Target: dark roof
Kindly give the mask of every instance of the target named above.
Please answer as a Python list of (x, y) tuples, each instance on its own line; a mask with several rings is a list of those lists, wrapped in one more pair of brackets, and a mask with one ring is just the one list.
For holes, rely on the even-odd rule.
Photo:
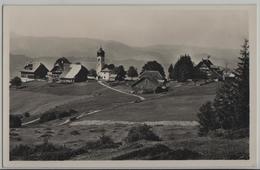
[(163, 85), (165, 80), (164, 79), (158, 71), (146, 71), (140, 75), (139, 80), (138, 80), (131, 86), (133, 87), (135, 86), (146, 79), (148, 80), (155, 85), (158, 86), (158, 87)]
[(54, 64), (54, 66), (51, 71), (51, 72), (62, 71), (64, 68), (64, 64), (71, 64), (71, 62), (66, 58), (64, 57), (62, 57), (57, 60), (56, 61)]
[(141, 74), (139, 78), (141, 79), (142, 78), (147, 78), (159, 80), (164, 80), (163, 76), (157, 71), (147, 71), (149, 70), (145, 71)]
[(21, 70), (21, 72), (34, 73), (41, 65), (48, 70), (42, 63), (38, 62), (32, 62), (30, 63), (29, 63), (25, 65), (23, 70)]
[(202, 61), (197, 64), (196, 68), (202, 67), (200, 66), (204, 64), (206, 65), (206, 66), (210, 68), (212, 64), (213, 66), (213, 63), (208, 59), (202, 59)]

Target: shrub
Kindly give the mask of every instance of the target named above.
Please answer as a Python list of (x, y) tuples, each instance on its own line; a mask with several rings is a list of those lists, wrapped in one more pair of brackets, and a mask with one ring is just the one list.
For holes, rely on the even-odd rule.
[(151, 129), (151, 127), (145, 124), (144, 125), (140, 125), (135, 127), (132, 127), (128, 133), (127, 138), (126, 136), (126, 141), (129, 142), (134, 142), (140, 140), (144, 140), (159, 141), (160, 139)]
[(72, 115), (77, 113), (77, 111), (72, 109), (68, 110), (70, 111), (58, 111), (56, 110), (48, 111), (42, 114), (40, 118), (40, 123), (41, 123), (57, 119), (61, 119), (65, 117), (68, 117)]
[(51, 120), (55, 120), (57, 117), (55, 113), (56, 112), (47, 112), (43, 113), (40, 117), (39, 123), (40, 122), (41, 123), (46, 122)]
[(43, 143), (35, 146), (34, 152), (53, 152), (59, 150), (54, 144), (47, 142), (48, 143)]
[(21, 144), (16, 146), (12, 149), (11, 148), (10, 155), (10, 160), (18, 159), (22, 159), (27, 160), (29, 157), (32, 152), (33, 154), (33, 149), (30, 147), (26, 145)]
[(71, 112), (67, 112), (66, 111), (62, 112), (58, 112), (56, 113), (57, 117), (57, 118), (62, 119), (62, 118), (71, 116)]
[(10, 128), (17, 128), (21, 127), (22, 123), (21, 119), (19, 115), (10, 115)]
[(85, 150), (90, 149), (99, 149), (110, 148), (114, 148), (118, 147), (121, 143), (116, 143), (108, 136), (103, 135), (96, 141), (91, 141), (87, 142), (85, 146), (83, 147)]
[(72, 114), (75, 114), (79, 112), (73, 109), (71, 109), (68, 111)]
[(23, 114), (25, 118), (26, 116), (27, 118), (30, 117), (30, 113), (29, 112), (26, 112)]
[(65, 148), (61, 149), (57, 151), (49, 152), (44, 152), (39, 154), (38, 157), (34, 155), (31, 156), (32, 159), (41, 160), (67, 160), (71, 158), (73, 155), (74, 157), (74, 153), (71, 149)]
[(69, 133), (72, 135), (79, 135), (80, 133), (76, 130), (72, 131)]
[(10, 160), (67, 160), (76, 155), (81, 153), (77, 150), (74, 150), (67, 148), (63, 146), (56, 145), (49, 143), (45, 143), (38, 145), (34, 145), (30, 147), (27, 145), (19, 145), (12, 149), (11, 148), (10, 155)]
[(200, 135), (204, 135), (208, 133), (210, 130), (214, 130), (218, 128), (219, 125), (217, 116), (213, 106), (211, 102), (207, 102), (207, 103), (201, 106), (199, 110), (201, 111), (198, 114), (199, 121), (200, 125), (199, 133)]
[(10, 82), (12, 86), (17, 86), (15, 87), (20, 86), (21, 86), (22, 83), (21, 78), (17, 77), (14, 77), (13, 80), (12, 78)]
[(144, 160), (180, 160), (197, 159), (201, 158), (202, 155), (197, 152), (186, 149), (182, 149), (172, 150), (166, 146), (161, 144), (157, 144), (155, 145), (138, 150), (133, 150), (135, 151), (131, 152), (112, 158), (114, 160), (129, 160), (133, 159)]
[(241, 129), (233, 130), (217, 129), (214, 131), (209, 132), (209, 136), (218, 137), (224, 138), (233, 139), (248, 138), (249, 136), (249, 130), (248, 128), (245, 128)]

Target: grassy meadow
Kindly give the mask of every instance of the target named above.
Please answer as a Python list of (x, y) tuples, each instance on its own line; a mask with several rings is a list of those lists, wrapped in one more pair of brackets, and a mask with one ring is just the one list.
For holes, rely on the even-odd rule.
[[(248, 159), (248, 138), (225, 138), (221, 135), (214, 134), (204, 137), (198, 135), (197, 113), (201, 105), (207, 101), (214, 99), (219, 82), (212, 83), (201, 86), (197, 86), (191, 83), (187, 83), (183, 84), (174, 82), (170, 82), (169, 92), (160, 94), (142, 94), (145, 100), (141, 101), (136, 97), (117, 92), (107, 88), (99, 84), (95, 81), (90, 81), (82, 83), (68, 84), (49, 84), (46, 82), (36, 81), (23, 84), (27, 87), (20, 89), (10, 88), (10, 114), (22, 114), (29, 111), (31, 117), (22, 119), (23, 123), (39, 118), (44, 112), (75, 110), (75, 114), (65, 117), (60, 117), (56, 119), (44, 122), (35, 121), (20, 128), (10, 128), (10, 149), (14, 156), (10, 159), (17, 160), (29, 159), (40, 157), (39, 159), (48, 159), (99, 160), (144, 159)], [(147, 122), (152, 132), (157, 136), (159, 140), (153, 140), (142, 138), (135, 141), (127, 142), (127, 138), (131, 129)], [(111, 86), (111, 87), (129, 92), (130, 88), (126, 83)], [(37, 154), (40, 150), (29, 148), (33, 146), (36, 148), (42, 148), (41, 153), (47, 154), (44, 156)], [(137, 136), (147, 131), (135, 132)], [(22, 150), (23, 155), (15, 155)], [(55, 157), (45, 156), (48, 155), (59, 155)], [(51, 145), (45, 146), (46, 142)]]

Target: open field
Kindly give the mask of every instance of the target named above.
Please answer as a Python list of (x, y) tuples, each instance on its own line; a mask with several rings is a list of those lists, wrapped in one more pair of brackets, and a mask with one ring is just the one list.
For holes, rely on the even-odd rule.
[[(47, 141), (55, 146), (65, 147), (68, 150), (74, 153), (65, 159), (81, 160), (100, 160), (123, 159), (233, 159), (248, 159), (248, 138), (232, 139), (228, 139), (217, 136), (202, 137), (198, 135), (198, 124), (196, 115), (200, 106), (205, 102), (214, 98), (218, 85), (217, 81), (203, 86), (196, 86), (190, 83), (182, 84), (171, 81), (169, 92), (160, 94), (143, 94), (144, 100), (142, 101), (137, 97), (118, 92), (103, 86), (94, 81), (68, 85), (60, 84), (48, 84), (45, 82), (31, 82), (26, 84), (27, 87), (22, 89), (10, 89), (10, 107), (11, 114), (21, 114), (25, 112), (30, 112), (32, 118), (36, 119), (45, 111), (51, 110), (67, 111), (71, 109), (78, 111), (76, 120), (71, 121), (69, 116), (41, 123), (36, 121), (21, 128), (14, 128), (10, 129), (10, 150), (21, 144), (31, 146), (36, 146), (41, 145)], [(134, 142), (125, 142), (130, 129), (144, 123), (150, 125), (152, 130), (160, 139), (159, 141), (142, 140)], [(115, 143), (104, 148), (99, 148), (98, 140), (103, 135), (109, 136)], [(130, 88), (124, 84), (120, 84), (112, 87), (129, 93)], [(194, 154), (194, 157), (174, 157), (184, 153)], [(93, 148), (83, 148), (86, 146), (91, 147), (96, 146)], [(154, 150), (152, 154), (146, 151)], [(27, 122), (32, 119), (25, 119)]]
[[(81, 113), (85, 113), (97, 110), (103, 110), (85, 118), (89, 120), (105, 120), (128, 121), (162, 121), (166, 120), (181, 121), (192, 121), (196, 120), (196, 115), (200, 106), (207, 101), (214, 99), (217, 83), (213, 83), (202, 86), (186, 85), (177, 85), (173, 82), (171, 83), (169, 92), (164, 94), (147, 94), (141, 95), (146, 99), (143, 101), (137, 101), (140, 100), (136, 97), (117, 92), (100, 85), (94, 81), (84, 83), (72, 84), (67, 85), (61, 84), (52, 85), (45, 82), (33, 82), (27, 83), (27, 87), (23, 89), (10, 89), (10, 110), (11, 114), (21, 114), (25, 112), (29, 112), (33, 115), (38, 115), (50, 109), (65, 110), (74, 109)], [(121, 85), (112, 88), (124, 89)]]

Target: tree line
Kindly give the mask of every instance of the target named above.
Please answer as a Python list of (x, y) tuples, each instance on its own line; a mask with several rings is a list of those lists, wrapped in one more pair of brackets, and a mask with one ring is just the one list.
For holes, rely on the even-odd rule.
[(239, 57), (239, 61), (236, 68), (234, 72), (236, 78), (229, 80), (225, 80), (222, 85), (217, 91), (216, 97), (213, 102), (208, 102), (202, 105), (198, 114), (199, 121), (200, 125), (200, 134), (204, 135), (211, 131), (214, 131), (218, 129), (232, 130), (243, 129), (249, 129), (249, 110), (250, 112), (249, 105), (249, 49), (248, 40), (245, 40), (240, 52), (241, 56)]

